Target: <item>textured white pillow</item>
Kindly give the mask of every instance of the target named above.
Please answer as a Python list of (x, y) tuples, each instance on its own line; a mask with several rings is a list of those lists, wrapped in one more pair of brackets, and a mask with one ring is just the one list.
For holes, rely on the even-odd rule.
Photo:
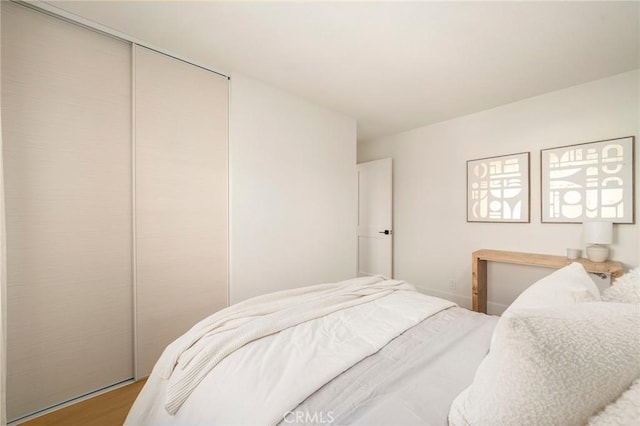
[(640, 376), (640, 308), (631, 304), (594, 302), (547, 308), (514, 310), (510, 315), (501, 317), (496, 328), (496, 340), (489, 353), (480, 365), (471, 386), (457, 397), (451, 408), (449, 419), (451, 425), (485, 425), (489, 426), (536, 425), (584, 425), (589, 417), (601, 410), (628, 388), (634, 379)]
[(520, 295), (503, 314), (508, 314), (514, 310), (526, 308), (534, 308), (556, 306), (601, 300), (599, 290), (586, 271), (580, 263), (575, 262), (558, 270), (545, 277), (533, 284), (522, 293)]
[(637, 426), (640, 422), (640, 378), (634, 381), (629, 389), (622, 394), (617, 400), (610, 404), (602, 411), (588, 420), (588, 426)]
[(614, 281), (612, 285), (603, 291), (602, 300), (610, 302), (631, 303), (640, 303), (640, 266), (630, 271)]
[[(519, 309), (540, 308), (555, 306), (563, 306), (577, 303), (599, 301), (601, 300), (600, 293), (597, 287), (584, 268), (579, 262), (574, 262), (569, 265), (555, 271), (549, 275), (537, 281), (520, 294), (512, 304), (503, 312), (502, 316), (508, 316), (514, 311)], [(495, 331), (490, 342), (493, 347), (495, 340)]]

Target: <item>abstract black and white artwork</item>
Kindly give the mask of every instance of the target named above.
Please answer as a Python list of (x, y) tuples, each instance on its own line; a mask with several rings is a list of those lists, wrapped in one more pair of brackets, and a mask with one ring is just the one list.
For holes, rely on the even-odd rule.
[(529, 222), (529, 152), (467, 161), (467, 222)]
[(634, 137), (621, 138), (541, 150), (541, 211), (542, 222), (569, 223), (578, 223), (593, 219), (608, 220), (617, 223), (634, 223), (634, 184), (633, 180), (634, 144)]

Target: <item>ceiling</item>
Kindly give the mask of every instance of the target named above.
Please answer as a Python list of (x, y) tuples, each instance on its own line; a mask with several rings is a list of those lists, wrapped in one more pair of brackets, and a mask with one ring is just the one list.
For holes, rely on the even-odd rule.
[(537, 95), (635, 69), (640, 68), (640, 2), (574, 2), (454, 2), (356, 1), (309, 2), (151, 1), (134, 2), (128, 1), (49, 1), (55, 6), (228, 74), (241, 73), (355, 118), (358, 123), (358, 140), (364, 141), (461, 116)]

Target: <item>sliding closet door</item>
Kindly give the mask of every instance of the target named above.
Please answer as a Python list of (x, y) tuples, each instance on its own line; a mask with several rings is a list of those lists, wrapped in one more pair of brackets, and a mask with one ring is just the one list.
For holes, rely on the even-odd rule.
[(8, 2), (2, 2), (2, 109), (6, 196), (8, 296), (8, 350), (7, 395), (8, 419), (11, 420), (133, 377), (132, 274), (131, 52), (130, 45)]
[(200, 320), (227, 305), (227, 238), (228, 78), (147, 49), (135, 46), (135, 127), (136, 249), (137, 267), (136, 302), (137, 378), (147, 376), (166, 345)]

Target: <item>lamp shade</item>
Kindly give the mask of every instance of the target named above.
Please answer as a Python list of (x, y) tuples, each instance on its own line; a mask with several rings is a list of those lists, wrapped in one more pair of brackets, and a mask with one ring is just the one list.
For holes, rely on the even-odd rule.
[(586, 243), (591, 244), (612, 244), (612, 222), (606, 221), (589, 221), (583, 223), (583, 229), (584, 239)]

